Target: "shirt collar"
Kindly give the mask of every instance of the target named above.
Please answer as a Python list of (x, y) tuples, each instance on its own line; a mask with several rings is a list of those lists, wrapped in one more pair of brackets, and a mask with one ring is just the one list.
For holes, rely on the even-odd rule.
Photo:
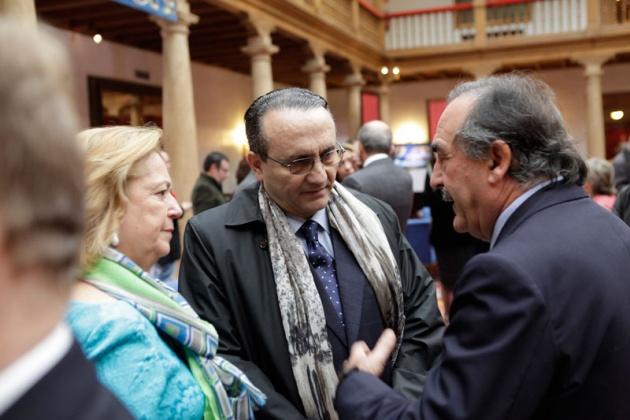
[(45, 338), (19, 358), (0, 371), (0, 416), (52, 369), (65, 355), (71, 347), (73, 339), (70, 328), (64, 323), (60, 322)]
[[(330, 228), (326, 208), (323, 208), (314, 214), (310, 219), (316, 221), (330, 236)], [(286, 213), (285, 213), (294, 234), (299, 230), (302, 225), (307, 219), (306, 219)]]
[(370, 156), (364, 161), (363, 166), (364, 167), (365, 167), (374, 162), (383, 159), (390, 157), (385, 153), (377, 153), (375, 154)]
[(492, 249), (500, 233), (507, 221), (522, 204), (530, 197), (537, 192), (551, 183), (560, 181), (564, 178), (560, 176), (554, 179), (542, 182), (531, 188), (514, 200), (499, 216), (494, 226), (490, 249)]

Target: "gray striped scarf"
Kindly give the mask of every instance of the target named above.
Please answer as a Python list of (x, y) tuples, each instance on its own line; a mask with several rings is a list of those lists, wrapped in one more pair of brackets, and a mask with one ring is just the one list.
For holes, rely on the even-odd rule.
[[(305, 254), (284, 213), (269, 197), (261, 185), (259, 192), (259, 202), (267, 230), (270, 254), (275, 280), (277, 293), (285, 334), (289, 347), (292, 369), (308, 419), (338, 419), (332, 403), (338, 382), (333, 363), (332, 349), (327, 338), (326, 323), (323, 307)], [(327, 207), (327, 213), (332, 227), (337, 230), (356, 259), (374, 290), (382, 316), (387, 326), (395, 331), (398, 338), (398, 345), (392, 359), (394, 362), (401, 341), (405, 322), (403, 300), (399, 271), (382, 226), (375, 213), (339, 184), (335, 183)]]

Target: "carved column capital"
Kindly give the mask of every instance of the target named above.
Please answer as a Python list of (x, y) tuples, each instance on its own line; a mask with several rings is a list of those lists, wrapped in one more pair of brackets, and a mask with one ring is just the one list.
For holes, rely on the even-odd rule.
[(259, 35), (248, 37), (248, 42), (246, 46), (241, 47), (241, 51), (246, 54), (251, 56), (264, 55), (269, 56), (275, 54), (279, 51), (279, 47), (271, 43), (271, 37), (267, 38)]
[(602, 76), (602, 66), (608, 61), (615, 57), (615, 53), (592, 53), (590, 54), (585, 54), (575, 55), (570, 58), (585, 68), (585, 76)]
[(178, 20), (175, 22), (155, 16), (151, 16), (150, 19), (160, 27), (162, 37), (165, 37), (169, 33), (179, 33), (187, 35), (189, 34), (189, 26), (199, 23), (199, 16), (195, 15), (190, 12), (190, 5), (186, 2), (182, 1), (178, 1), (177, 6)]

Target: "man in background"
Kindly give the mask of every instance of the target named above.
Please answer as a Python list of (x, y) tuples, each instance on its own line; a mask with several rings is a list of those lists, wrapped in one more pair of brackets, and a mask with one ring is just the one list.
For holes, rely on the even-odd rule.
[(627, 356), (630, 352), (630, 229), (619, 218), (592, 201), (582, 187), (588, 170), (567, 132), (551, 88), (543, 82), (518, 74), (507, 74), (461, 84), (451, 92), (431, 146), (436, 158), (430, 186), (441, 190), (446, 201), (451, 201), (455, 212), (454, 229), (491, 242), (489, 251), (469, 259), (457, 283), (448, 326), (443, 339), (444, 353), (429, 374), (421, 400), (408, 401), (370, 374), (378, 374), (394, 343), (391, 331), (387, 331), (372, 352), (364, 343), (356, 343), (343, 370), (348, 374), (338, 387), (336, 405), (342, 419), (541, 419), (558, 420), (627, 418), (630, 411), (630, 364)]
[(406, 231), (407, 222), (411, 214), (413, 203), (413, 194), (412, 177), (407, 171), (395, 165), (390, 156), (392, 149), (392, 133), (390, 127), (382, 121), (375, 120), (362, 125), (358, 135), (359, 145), (359, 154), (363, 163), (363, 167), (343, 180), (343, 186), (368, 194), (385, 202), (393, 208), (398, 218), (402, 232)]
[(613, 157), (612, 163), (614, 170), (614, 185), (616, 190), (620, 191), (630, 183), (630, 140), (620, 145), (620, 151)]
[(194, 215), (223, 204), (227, 201), (222, 190), (222, 184), (229, 174), (229, 159), (223, 153), (215, 151), (207, 155), (204, 161), (203, 170), (196, 182), (193, 188), (192, 195), (192, 206)]
[(0, 18), (0, 39), (4, 40), (0, 53), (0, 202), (0, 413), (1, 419), (132, 419), (130, 414), (120, 404), (97, 380), (94, 367), (86, 360), (68, 327), (62, 320), (76, 274), (76, 264), (82, 236), (84, 185), (82, 161), (75, 139), (78, 128), (69, 88), (71, 82), (65, 51), (47, 35), (38, 36), (34, 27), (26, 27)]

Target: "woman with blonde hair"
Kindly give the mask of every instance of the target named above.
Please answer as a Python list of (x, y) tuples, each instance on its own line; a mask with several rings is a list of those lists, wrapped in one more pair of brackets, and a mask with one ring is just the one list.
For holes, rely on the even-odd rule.
[(82, 272), (66, 317), (87, 357), (95, 363), (99, 378), (123, 403), (137, 419), (252, 418), (254, 407), (263, 405), (265, 398), (236, 367), (216, 355), (218, 337), (214, 327), (197, 316), (181, 295), (149, 274), (150, 266), (169, 252), (174, 220), (183, 212), (171, 193), (171, 182), (166, 165), (159, 153), (162, 145), (162, 130), (156, 127), (139, 127), (122, 126), (91, 129), (79, 134), (78, 139), (84, 153), (86, 165), (86, 226), (83, 249), (80, 258)]

